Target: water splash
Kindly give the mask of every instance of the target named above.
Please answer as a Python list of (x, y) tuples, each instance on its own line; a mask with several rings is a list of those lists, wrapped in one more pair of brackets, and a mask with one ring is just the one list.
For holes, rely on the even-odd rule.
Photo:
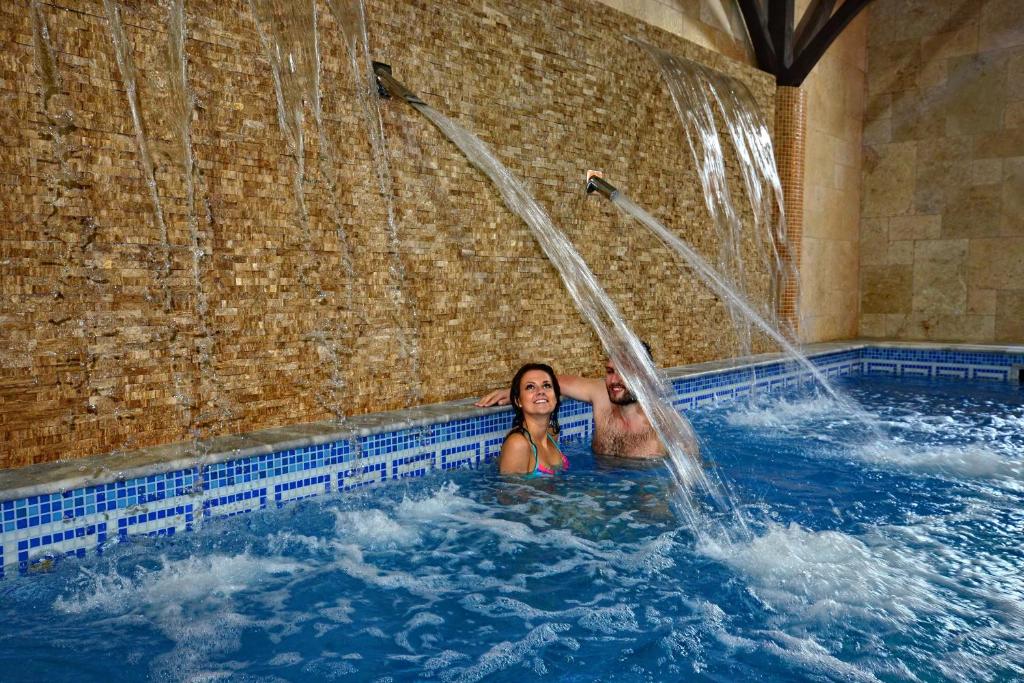
[(763, 267), (773, 275), (771, 281), (769, 320), (791, 339), (797, 339), (796, 330), (786, 327), (791, 322), (778, 316), (782, 295), (790, 281), (797, 282), (797, 274), (792, 261), (784, 255), (788, 253), (788, 241), (783, 192), (768, 126), (748, 89), (740, 82), (706, 69), (711, 84), (710, 91), (727, 128), (739, 161), (739, 166), (751, 208), (754, 224), (753, 236), (758, 246), (757, 252), (762, 258)]
[[(779, 246), (785, 244), (785, 219), (781, 186), (767, 127), (749, 93), (742, 84), (695, 63), (675, 56), (639, 39), (628, 38), (645, 50), (661, 70), (683, 127), (698, 173), (706, 206), (719, 236), (717, 269), (736, 291), (745, 293), (746, 269), (742, 251), (743, 227), (729, 188), (724, 152), (715, 119), (716, 110), (724, 121), (735, 149), (754, 219), (753, 237), (758, 246), (756, 252), (762, 259), (762, 269), (772, 275), (770, 301), (776, 304), (762, 313), (762, 317), (776, 322), (780, 295), (787, 280), (795, 277), (789, 262), (781, 257)], [(742, 312), (727, 302), (739, 335), (741, 350), (748, 356), (751, 350), (751, 324)], [(795, 330), (786, 329), (787, 334), (795, 340)], [(779, 217), (773, 231), (773, 214)]]
[(163, 311), (168, 316), (167, 328), (160, 341), (167, 343), (170, 361), (173, 387), (172, 397), (175, 405), (183, 414), (185, 427), (191, 434), (195, 429), (196, 399), (187, 388), (188, 383), (177, 363), (181, 356), (174, 347), (179, 333), (171, 316), (173, 308), (173, 298), (169, 280), (172, 268), (172, 249), (155, 172), (155, 168), (146, 133), (137, 88), (137, 77), (130, 44), (125, 34), (121, 19), (121, 9), (116, 0), (103, 0), (116, 60), (125, 90), (133, 125), (139, 162), (142, 167), (160, 237), (159, 249), (160, 253), (156, 271)]
[[(762, 451), (765, 430), (750, 430), (743, 439), (710, 427), (707, 438), (715, 450), (730, 448), (736, 457), (722, 459), (758, 520), (752, 538), (731, 542), (712, 536), (696, 543), (664, 504), (671, 485), (662, 469), (626, 473), (588, 468), (585, 445), (569, 445), (569, 456), (581, 465), (571, 478), (534, 482), (508, 480), (494, 470), (457, 472), (363, 495), (329, 496), (292, 504), (284, 511), (206, 520), (195, 533), (108, 543), (102, 555), (57, 561), (49, 575), (6, 578), (7, 670), (17, 671), (16, 655), (37, 647), (38, 660), (59, 659), (79, 668), (112, 637), (150, 677), (181, 679), (275, 675), (288, 680), (315, 677), (341, 661), (353, 664), (356, 678), (370, 680), (384, 668), (398, 679), (427, 678), (458, 680), (493, 671), (500, 677), (523, 674), (522, 641), (549, 648), (541, 659), (551, 679), (572, 671), (583, 677), (673, 681), (689, 675), (716, 680), (1021, 680), (1024, 597), (1019, 539), (1024, 530), (1020, 491), (992, 491), (987, 483), (952, 486), (916, 471), (882, 481), (840, 447), (824, 478), (817, 452), (803, 450), (821, 434), (816, 423), (771, 448), (788, 466), (780, 471)], [(986, 412), (977, 403), (962, 406), (958, 420), (986, 430), (992, 414), (1021, 416), (1016, 393)], [(532, 640), (539, 625), (568, 624), (559, 641)], [(115, 677), (123, 658), (90, 662)], [(363, 659), (347, 654), (346, 635), (357, 638)], [(928, 417), (949, 414), (948, 404), (936, 404)], [(865, 396), (870, 410), (884, 412), (887, 406)], [(765, 486), (775, 474), (793, 486)], [(984, 432), (1000, 446), (1003, 433)], [(303, 671), (267, 667), (306, 666)]]
[(40, 0), (32, 0), (30, 9), (33, 34), (34, 57), (42, 88), (41, 93), (44, 112), (48, 110), (51, 98), (63, 92), (62, 80), (58, 69), (54, 52), (50, 38), (48, 26), (44, 18)]
[[(646, 225), (668, 246), (685, 259), (729, 308), (745, 353), (750, 354), (751, 328), (758, 328), (807, 371), (842, 411), (865, 419), (876, 441), (886, 440), (880, 428), (855, 402), (837, 392), (830, 382), (795, 346), (796, 332), (779, 315), (781, 294), (789, 281), (796, 281), (797, 275), (790, 259), (782, 257), (787, 250), (785, 215), (782, 188), (767, 125), (751, 95), (743, 84), (689, 60), (678, 57), (637, 38), (628, 39), (644, 49), (661, 70), (682, 123), (698, 172), (706, 206), (719, 234), (721, 247), (717, 269), (647, 212), (619, 192), (612, 199), (618, 208)], [(743, 235), (741, 223), (730, 193), (723, 150), (715, 119), (716, 111), (724, 122), (735, 150), (754, 220), (753, 236), (758, 246), (756, 253), (763, 258), (762, 269), (773, 275), (769, 307), (757, 307), (745, 289), (744, 264), (740, 247)]]
[(699, 254), (650, 214), (619, 191), (612, 195), (611, 200), (620, 210), (639, 221), (653, 232), (670, 248), (685, 259), (707, 285), (733, 310), (747, 322), (757, 327), (780, 346), (784, 351), (809, 373), (837, 404), (848, 412), (857, 414), (864, 411), (837, 392), (822, 372), (812, 363), (779, 331), (760, 315), (751, 303), (735, 289), (735, 284), (728, 281)]
[(233, 417), (234, 411), (221, 390), (214, 356), (215, 350), (214, 334), (209, 325), (209, 300), (203, 286), (203, 262), (212, 259), (212, 253), (200, 243), (199, 220), (195, 209), (197, 168), (195, 163), (192, 139), (192, 122), (195, 109), (195, 98), (188, 81), (188, 60), (186, 48), (187, 30), (183, 0), (171, 0), (167, 20), (168, 39), (167, 50), (167, 65), (170, 77), (168, 81), (171, 92), (172, 119), (175, 132), (179, 138), (186, 194), (186, 204), (192, 279), (195, 301), (195, 323), (199, 333), (195, 340), (195, 349), (203, 395), (211, 397), (209, 401), (211, 407), (197, 414), (193, 428), (193, 447), (204, 452), (208, 449), (201, 440), (202, 425), (212, 423), (212, 432), (219, 433), (223, 432), (222, 425)]
[[(51, 142), (59, 171), (46, 178), (50, 210), (43, 219), (43, 230), (47, 237), (63, 244), (60, 272), (53, 291), (49, 320), (57, 330), (55, 334), (73, 341), (75, 349), (72, 353), (82, 371), (82, 379), (75, 387), (83, 393), (91, 394), (93, 387), (89, 345), (97, 334), (91, 329), (82, 334), (66, 331), (67, 327), (79, 326), (84, 330), (86, 325), (70, 302), (79, 296), (73, 274), (86, 270), (88, 259), (84, 256), (94, 237), (95, 225), (90, 219), (81, 220), (78, 232), (70, 233), (59, 221), (61, 208), (76, 198), (87, 185), (86, 176), (74, 168), (82, 148), (72, 140), (78, 128), (75, 115), (64, 94), (64, 87), (41, 1), (33, 0), (30, 8), (33, 36), (34, 62), (40, 85), (40, 109), (46, 121), (45, 128)], [(64, 419), (73, 426), (78, 416), (74, 410)], [(10, 351), (4, 350), (5, 365), (10, 356)]]
[[(296, 3), (273, 0), (248, 0), (259, 38), (271, 68), (277, 104), (278, 124), (294, 162), (293, 188), (300, 231), (299, 239), (306, 258), (299, 266), (299, 280), (310, 301), (320, 305), (327, 303), (328, 296), (317, 268), (318, 259), (313, 251), (312, 232), (306, 194), (307, 175), (306, 160), (305, 112), (310, 106), (318, 132), (320, 168), (328, 180), (329, 200), (343, 250), (342, 264), (346, 272), (347, 300), (353, 302), (351, 257), (341, 215), (334, 198), (338, 182), (330, 144), (323, 125), (320, 89), (320, 53), (316, 3), (306, 0)], [(306, 338), (315, 345), (318, 357), (331, 369), (331, 377), (316, 396), (317, 401), (341, 423), (346, 419), (342, 406), (346, 385), (344, 373), (345, 360), (350, 357), (352, 344), (342, 347), (337, 337), (351, 337), (351, 329), (342, 322), (336, 329), (324, 322), (324, 316), (316, 316), (319, 325)]]
[(358, 105), (369, 135), (378, 190), (385, 203), (386, 214), (390, 286), (386, 289), (393, 315), (392, 322), (401, 355), (407, 364), (413, 381), (407, 382), (406, 406), (422, 404), (419, 334), (419, 307), (415, 297), (406, 284), (406, 269), (401, 257), (401, 243), (395, 210), (388, 148), (378, 101), (376, 79), (369, 50), (365, 0), (327, 0), (328, 5), (343, 31)]
[[(389, 283), (385, 290), (390, 303), (391, 323), (400, 356), (406, 364), (411, 381), (404, 382), (405, 391), (404, 402), (406, 407), (420, 405), (423, 401), (419, 335), (419, 307), (415, 296), (407, 286), (405, 265), (401, 257), (401, 243), (396, 215), (389, 156), (377, 94), (376, 78), (370, 53), (365, 4), (364, 0), (327, 0), (331, 12), (341, 29), (346, 47), (358, 111), (362, 117), (369, 137), (379, 195), (383, 198), (386, 213), (388, 266)], [(419, 447), (425, 450), (431, 446), (430, 429), (426, 427), (419, 431)], [(356, 462), (361, 458), (359, 440), (352, 440)], [(357, 472), (356, 479), (361, 479), (365, 475)]]
[[(321, 347), (327, 349), (333, 371), (329, 386), (332, 395), (339, 398), (345, 395), (347, 384), (343, 370), (351, 361), (356, 339), (355, 328), (346, 318), (354, 315), (361, 323), (365, 323), (366, 313), (364, 307), (356, 308), (355, 281), (352, 251), (344, 224), (344, 212), (338, 201), (338, 194), (340, 186), (333, 144), (330, 140), (324, 123), (320, 79), (321, 59), (318, 16), (313, 2), (312, 11), (313, 62), (316, 67), (313, 71), (311, 79), (313, 83), (310, 94), (312, 98), (312, 108), (318, 136), (319, 154), (319, 169), (326, 182), (326, 197), (340, 247), (340, 260), (344, 275), (344, 294), (345, 308), (339, 319), (337, 335), (349, 342), (342, 348), (336, 343), (321, 343)], [(342, 425), (347, 418), (340, 410), (334, 410), (335, 418)]]
[(674, 499), (677, 508), (698, 536), (704, 534), (709, 521), (702, 513), (699, 502), (690, 489), (695, 488), (709, 495), (720, 508), (733, 516), (736, 528), (746, 533), (746, 524), (724, 491), (723, 484), (710, 476), (700, 465), (698, 441), (686, 418), (674, 409), (667, 382), (659, 373), (637, 337), (626, 324), (617, 308), (573, 246), (517, 178), (506, 168), (480, 140), (442, 114), (424, 104), (413, 102), (411, 104), (452, 140), (475, 166), (479, 168), (494, 182), (509, 208), (526, 222), (542, 250), (557, 270), (578, 308), (596, 332), (611, 360), (632, 390), (668, 451), (667, 465), (677, 483)]
[(164, 310), (168, 313), (171, 309), (171, 294), (166, 282), (171, 270), (171, 253), (168, 230), (155, 173), (155, 168), (142, 116), (137, 87), (137, 77), (129, 42), (125, 34), (121, 20), (121, 8), (115, 0), (103, 0), (115, 53), (116, 60), (125, 90), (133, 125), (139, 161), (142, 167), (156, 222), (160, 233), (161, 259), (158, 270), (158, 276), (161, 281)]

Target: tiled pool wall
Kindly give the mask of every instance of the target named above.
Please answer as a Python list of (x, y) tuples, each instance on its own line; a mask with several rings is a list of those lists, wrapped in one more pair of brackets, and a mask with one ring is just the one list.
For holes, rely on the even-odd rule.
[[(285, 450), (106, 483), (0, 501), (0, 574), (46, 566), (53, 557), (101, 551), (105, 543), (138, 534), (171, 535), (194, 527), (205, 519), (254, 511), (321, 494), (346, 491), (424, 475), (432, 471), (487, 464), (494, 460), (511, 423), (511, 410), (504, 409), (464, 418), (446, 420), (418, 427), (388, 430)], [(992, 381), (1009, 381), (1024, 363), (1024, 352), (904, 347), (861, 346), (811, 355), (811, 360), (828, 378), (862, 374)], [(793, 362), (773, 361), (753, 365), (702, 371), (683, 368), (669, 371), (677, 409), (685, 410), (810, 382), (810, 372)], [(559, 411), (563, 441), (588, 440), (594, 427), (590, 405), (567, 399)], [(12, 493), (0, 491), (0, 500)]]

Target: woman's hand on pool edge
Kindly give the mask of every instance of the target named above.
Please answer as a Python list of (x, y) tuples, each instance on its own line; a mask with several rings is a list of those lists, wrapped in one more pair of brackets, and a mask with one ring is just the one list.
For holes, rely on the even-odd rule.
[(476, 401), (474, 405), (478, 407), (500, 406), (509, 404), (509, 389), (498, 389), (493, 391)]

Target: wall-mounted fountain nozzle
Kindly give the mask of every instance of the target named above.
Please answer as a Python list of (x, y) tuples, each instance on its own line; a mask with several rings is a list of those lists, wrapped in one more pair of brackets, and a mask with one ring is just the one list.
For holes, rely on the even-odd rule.
[(391, 65), (374, 61), (372, 65), (377, 80), (378, 92), (382, 98), (387, 98), (394, 96), (399, 97), (411, 104), (419, 104), (425, 106), (425, 102), (399, 82), (393, 78)]
[(587, 194), (591, 194), (597, 192), (601, 194), (611, 201), (618, 192), (616, 188), (606, 181), (601, 176), (599, 172), (592, 171), (588, 171), (586, 189)]

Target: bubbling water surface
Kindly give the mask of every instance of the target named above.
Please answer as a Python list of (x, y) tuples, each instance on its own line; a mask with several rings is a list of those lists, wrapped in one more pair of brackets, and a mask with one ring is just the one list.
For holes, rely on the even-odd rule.
[(696, 535), (672, 513), (672, 479), (664, 468), (628, 469), (594, 458), (586, 447), (569, 447), (570, 475), (540, 482), (499, 477), (490, 466), (366, 492), (315, 499), (260, 513), (209, 522), (195, 533), (109, 544), (102, 556), (59, 561), (49, 575), (14, 577), (0, 583), (0, 666), (9, 680), (34, 680), (58, 670), (78, 672), (82, 680), (409, 680), (640, 680), (1004, 681), (1024, 677), (1024, 555), (1018, 542), (1024, 529), (1024, 495), (1019, 487), (1024, 435), (1005, 427), (1024, 417), (1024, 394), (1012, 388), (927, 384), (906, 386), (863, 378), (845, 386), (901, 446), (874, 451), (870, 431), (842, 416), (831, 417), (825, 400), (797, 392), (702, 410), (692, 417), (714, 464), (733, 486), (753, 534)]

